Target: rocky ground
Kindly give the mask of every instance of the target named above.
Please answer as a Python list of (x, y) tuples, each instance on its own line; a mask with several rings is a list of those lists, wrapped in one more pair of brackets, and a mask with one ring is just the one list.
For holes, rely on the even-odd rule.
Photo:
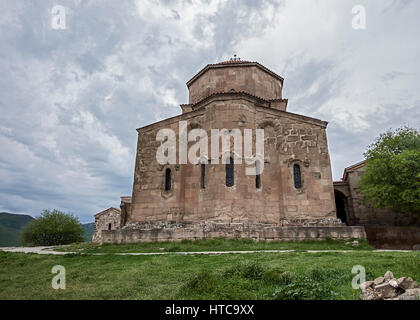
[(374, 281), (370, 281), (364, 282), (361, 286), (362, 293), (361, 295), (364, 300), (416, 300), (420, 299), (420, 287), (412, 278), (408, 277), (403, 277), (396, 279), (391, 271), (387, 271), (383, 277), (377, 277)]

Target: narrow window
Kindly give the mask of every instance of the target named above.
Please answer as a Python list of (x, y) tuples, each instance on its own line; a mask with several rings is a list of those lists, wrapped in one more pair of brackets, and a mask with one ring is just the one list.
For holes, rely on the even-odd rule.
[(231, 156), (228, 160), (228, 163), (226, 163), (226, 186), (228, 187), (232, 187), (234, 184), (234, 161), (232, 157)]
[(300, 165), (296, 164), (295, 163), (293, 167), (294, 181), (294, 186), (296, 189), (300, 189), (302, 186), (301, 176), (301, 172)]
[(165, 191), (170, 191), (171, 189), (171, 169), (167, 168), (165, 171)]
[(201, 189), (205, 189), (205, 182), (206, 168), (205, 164), (201, 164)]
[(111, 230), (111, 223), (109, 223), (108, 226), (108, 230)]
[(261, 181), (260, 162), (258, 161), (256, 161), (256, 174), (255, 178), (256, 188), (259, 189), (261, 188)]

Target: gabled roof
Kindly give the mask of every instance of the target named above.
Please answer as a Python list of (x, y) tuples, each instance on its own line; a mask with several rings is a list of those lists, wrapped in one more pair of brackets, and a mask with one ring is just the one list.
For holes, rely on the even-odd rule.
[(357, 163), (344, 169), (344, 171), (342, 181), (346, 181), (348, 173), (353, 171), (366, 165), (366, 160), (364, 160), (362, 161)]
[(230, 60), (228, 61), (221, 62), (214, 64), (209, 64), (206, 66), (201, 70), (186, 83), (188, 88), (196, 79), (197, 79), (208, 70), (211, 69), (215, 68), (236, 67), (249, 67), (253, 66), (257, 67), (263, 71), (267, 73), (281, 81), (283, 84), (284, 78), (257, 62), (253, 62), (240, 60)]
[(114, 208), (115, 207), (111, 207), (98, 213), (94, 215), (96, 217), (105, 213), (110, 212), (108, 211), (113, 210), (115, 211), (119, 214), (121, 213), (120, 209)]

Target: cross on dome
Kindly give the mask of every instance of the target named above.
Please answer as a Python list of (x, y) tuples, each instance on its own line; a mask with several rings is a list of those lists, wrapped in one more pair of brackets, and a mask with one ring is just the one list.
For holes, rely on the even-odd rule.
[(232, 61), (239, 61), (242, 59), (238, 57), (237, 57), (236, 53), (235, 55), (234, 53), (234, 57), (229, 60)]

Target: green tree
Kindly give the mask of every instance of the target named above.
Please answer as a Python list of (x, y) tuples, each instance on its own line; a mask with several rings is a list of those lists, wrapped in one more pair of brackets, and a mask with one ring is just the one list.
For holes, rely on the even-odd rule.
[(391, 208), (397, 212), (403, 213), (420, 214), (420, 132), (414, 128), (404, 127), (394, 130), (390, 130), (382, 134), (370, 145), (365, 153), (367, 163), (365, 172), (361, 179), (359, 186), (364, 198), (365, 202), (372, 204), (376, 208)]
[(71, 214), (67, 214), (63, 212), (53, 209), (55, 210), (44, 210), (41, 214), (41, 216), (35, 219), (25, 226), (22, 232), (22, 243), (25, 245), (34, 245), (43, 246), (67, 244), (78, 242), (82, 242), (84, 238), (84, 231), (83, 226), (79, 223), (78, 218)]

